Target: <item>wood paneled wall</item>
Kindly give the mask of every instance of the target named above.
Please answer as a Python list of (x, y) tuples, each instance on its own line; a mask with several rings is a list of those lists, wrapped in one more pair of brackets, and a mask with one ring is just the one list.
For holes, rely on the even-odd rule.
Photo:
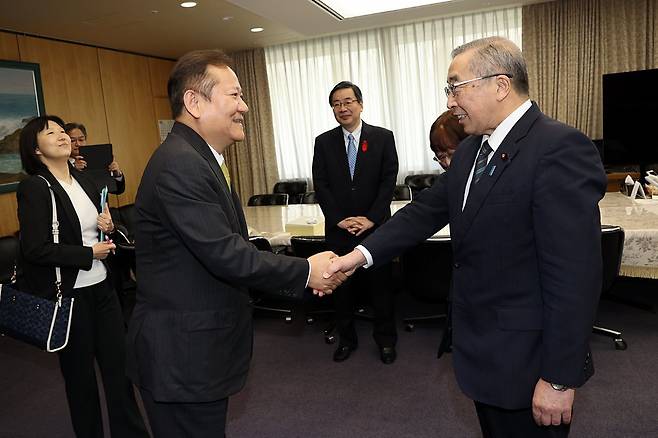
[[(61, 117), (66, 121), (82, 122), (88, 129), (89, 144), (112, 142), (116, 161), (120, 164), (127, 181), (125, 193), (111, 200), (114, 205), (132, 204), (144, 167), (159, 142), (157, 119), (169, 119), (166, 85), (170, 70), (175, 62), (70, 43), (0, 32), (0, 59), (40, 63), (41, 75), (46, 111)], [(15, 193), (0, 195), (0, 235), (8, 235), (18, 230)]]

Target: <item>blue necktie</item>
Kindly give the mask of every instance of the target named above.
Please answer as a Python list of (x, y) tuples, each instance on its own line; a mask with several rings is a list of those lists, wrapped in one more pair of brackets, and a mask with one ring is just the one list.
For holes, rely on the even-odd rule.
[(489, 141), (485, 141), (481, 146), (476, 162), (471, 183), (471, 187), (477, 184), (483, 174), (487, 164), (488, 157), (492, 150), (488, 142)]
[(348, 143), (347, 154), (348, 162), (350, 173), (351, 178), (353, 179), (354, 175), (357, 153), (356, 147), (355, 140), (354, 136), (350, 133), (348, 136)]

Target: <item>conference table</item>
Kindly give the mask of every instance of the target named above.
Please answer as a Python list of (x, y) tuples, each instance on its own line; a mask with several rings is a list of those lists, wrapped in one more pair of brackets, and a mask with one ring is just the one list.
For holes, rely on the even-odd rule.
[[(625, 240), (620, 274), (628, 277), (658, 278), (658, 199), (633, 200), (623, 194), (610, 192), (606, 194), (599, 204), (602, 224), (621, 226), (625, 232)], [(308, 231), (293, 233), (297, 235), (322, 235), (324, 217), (318, 204), (294, 204), (286, 206), (264, 206), (244, 208), (250, 236), (265, 236), (273, 246), (289, 246), (292, 234), (286, 231), (286, 224), (294, 223), (307, 225)], [(406, 205), (409, 201), (392, 201), (391, 206), (391, 215)], [(449, 225), (437, 232), (435, 236), (449, 236)]]

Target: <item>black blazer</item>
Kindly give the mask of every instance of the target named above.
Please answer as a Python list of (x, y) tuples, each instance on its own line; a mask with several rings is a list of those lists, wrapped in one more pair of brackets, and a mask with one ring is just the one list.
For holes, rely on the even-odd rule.
[[(363, 122), (360, 143), (357, 147), (357, 159), (353, 181), (350, 177), (343, 132), (341, 125), (318, 136), (315, 141), (312, 170), (314, 187), (319, 204), (325, 217), (325, 238), (330, 248), (340, 251), (350, 250), (375, 229), (390, 217), (390, 206), (398, 172), (398, 160), (393, 133), (386, 129), (370, 125)], [(341, 221), (350, 216), (364, 216), (375, 223), (375, 227), (358, 237), (351, 234), (336, 225)]]
[(245, 382), (252, 351), (252, 310), (247, 289), (269, 290), (293, 297), (302, 297), (309, 272), (308, 262), (303, 259), (263, 252), (248, 242), (247, 229), (241, 205), (234, 191), (229, 192), (222, 172), (207, 143), (192, 129), (182, 123), (175, 123), (170, 134), (152, 156), (146, 168), (137, 194), (135, 231), (138, 291), (136, 304), (128, 333), (128, 375), (140, 386), (150, 391), (157, 402), (204, 402), (222, 399), (240, 390)]
[(540, 377), (549, 382), (579, 387), (594, 373), (588, 344), (601, 287), (600, 217), (598, 203), (605, 193), (606, 177), (596, 148), (587, 137), (575, 129), (546, 117), (534, 103), (506, 137), (490, 161), (481, 180), (471, 191), (463, 211), (462, 203), (465, 186), (481, 142), (481, 136), (468, 137), (460, 145), (453, 158), (449, 172), (362, 243), (371, 253), (377, 265), (428, 237), (450, 222), (454, 257), (452, 309), (454, 367), (457, 379), (463, 391), (474, 400), (509, 409), (530, 407), (535, 385)]
[[(61, 266), (62, 290), (65, 296), (71, 294), (79, 271), (91, 269), (93, 258), (93, 248), (83, 246), (79, 219), (69, 197), (57, 180), (49, 171), (45, 170), (39, 173), (49, 181), (54, 192), (59, 224), (59, 244), (54, 244), (51, 231), (52, 215), (52, 206), (50, 192), (45, 181), (36, 174), (20, 182), (17, 191), (18, 213), (20, 228), (20, 247), (19, 262), (22, 268), (23, 274), (19, 279), (18, 285), (20, 289), (40, 296), (52, 298), (56, 295), (55, 280), (55, 266)], [(72, 177), (76, 179), (100, 213), (100, 192), (91, 181), (80, 172), (69, 166)]]

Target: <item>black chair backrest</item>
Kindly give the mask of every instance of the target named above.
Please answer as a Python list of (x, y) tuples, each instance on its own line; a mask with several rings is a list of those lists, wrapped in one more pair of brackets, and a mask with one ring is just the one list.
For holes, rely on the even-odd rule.
[(19, 240), (14, 236), (7, 236), (3, 237), (0, 237), (0, 283), (6, 284), (10, 282), (14, 273), (14, 269), (19, 250)]
[(290, 180), (284, 180), (280, 181), (275, 184), (273, 189), (273, 193), (286, 193), (290, 195), (300, 195), (304, 193), (308, 190), (308, 184), (307, 180), (303, 179), (294, 179)]
[(248, 206), (261, 206), (284, 205), (288, 205), (288, 201), (289, 195), (284, 193), (277, 193), (273, 194), (264, 194), (254, 195), (249, 198), (248, 202)]
[(416, 175), (409, 175), (405, 178), (404, 183), (409, 186), (414, 194), (416, 194), (421, 191), (432, 186), (438, 175), (436, 174), (418, 174)]
[(452, 275), (452, 248), (449, 236), (440, 238), (432, 238), (422, 242), (417, 246), (405, 252), (401, 258), (402, 269), (405, 287), (411, 295), (424, 301), (437, 302), (445, 302), (449, 294)]
[(307, 258), (319, 252), (326, 251), (328, 248), (324, 236), (293, 236), (291, 239), (291, 245), (294, 255), (298, 257)]
[(249, 237), (249, 242), (250, 242), (255, 245), (258, 250), (262, 251), (273, 252), (272, 249), (270, 242), (264, 237), (260, 236), (252, 236), (254, 237)]
[(603, 272), (602, 285), (602, 293), (608, 292), (612, 287), (619, 274), (621, 264), (625, 234), (623, 228), (616, 226), (603, 225), (602, 230), (601, 239)]
[(301, 203), (304, 204), (317, 204), (317, 201), (316, 196), (314, 191), (310, 191), (312, 192), (307, 192), (302, 195)]
[(403, 184), (405, 185), (396, 185), (394, 189), (392, 200), (395, 201), (400, 201), (405, 200), (412, 201), (412, 193), (411, 189), (409, 185)]

